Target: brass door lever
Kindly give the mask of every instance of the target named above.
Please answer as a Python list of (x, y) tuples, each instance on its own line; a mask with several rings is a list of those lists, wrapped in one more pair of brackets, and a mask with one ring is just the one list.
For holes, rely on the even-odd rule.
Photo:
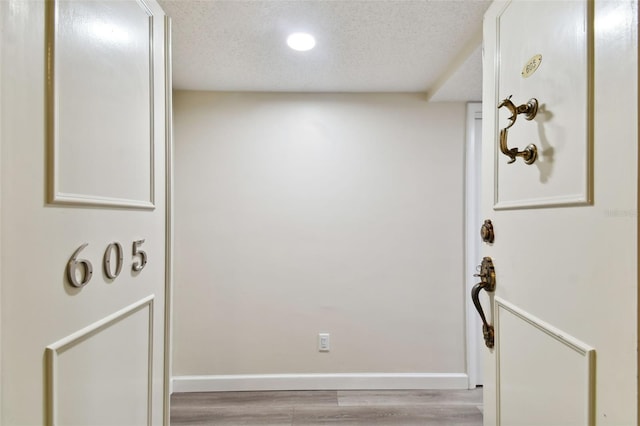
[(506, 107), (513, 114), (509, 117), (510, 123), (500, 131), (500, 148), (502, 153), (510, 158), (509, 164), (515, 162), (517, 157), (522, 157), (526, 164), (533, 164), (537, 158), (537, 148), (535, 144), (529, 144), (523, 151), (519, 151), (518, 148), (508, 148), (507, 141), (508, 133), (508, 129), (514, 125), (519, 114), (525, 114), (525, 120), (532, 120), (536, 116), (538, 109), (538, 99), (532, 98), (525, 104), (517, 106), (511, 101), (511, 95), (499, 103), (498, 108)]
[(483, 289), (489, 292), (495, 291), (496, 282), (495, 277), (495, 268), (494, 268), (491, 257), (484, 257), (480, 266), (480, 270), (478, 274), (473, 275), (477, 277), (480, 277), (481, 281), (473, 287), (471, 292), (472, 300), (476, 309), (478, 312), (483, 323), (483, 334), (486, 346), (489, 348), (494, 348), (494, 327), (488, 323), (479, 300), (479, 292)]

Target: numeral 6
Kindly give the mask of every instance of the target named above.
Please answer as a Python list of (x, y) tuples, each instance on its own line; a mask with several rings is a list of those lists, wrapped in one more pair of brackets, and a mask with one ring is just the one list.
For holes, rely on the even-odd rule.
[[(92, 279), (93, 269), (91, 262), (85, 259), (77, 259), (79, 252), (89, 245), (86, 243), (82, 245), (74, 252), (67, 265), (67, 273), (68, 279), (71, 285), (78, 288), (85, 286)], [(79, 268), (81, 264), (82, 275), (79, 281), (77, 272)]]

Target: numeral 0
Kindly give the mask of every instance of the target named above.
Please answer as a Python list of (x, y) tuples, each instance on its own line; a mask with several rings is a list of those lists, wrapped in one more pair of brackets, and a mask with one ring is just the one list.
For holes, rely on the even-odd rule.
[[(122, 268), (123, 258), (123, 253), (122, 246), (117, 242), (113, 242), (107, 246), (104, 255), (103, 263), (105, 275), (110, 279), (115, 279), (120, 273)], [(112, 252), (115, 247), (116, 251), (116, 269), (114, 273), (112, 270), (111, 263), (112, 253)]]
[[(92, 278), (93, 272), (93, 267), (91, 262), (86, 259), (78, 259), (79, 253), (89, 245), (86, 243), (77, 248), (67, 263), (67, 277), (70, 284), (75, 287), (80, 288), (87, 285)], [(104, 253), (103, 260), (103, 267), (106, 277), (113, 280), (120, 274), (123, 266), (123, 250), (121, 244), (117, 242), (112, 242), (107, 247)], [(147, 253), (139, 247), (146, 241), (142, 239), (133, 242), (132, 249), (132, 256), (134, 259), (132, 263), (132, 272), (139, 272), (147, 265)], [(115, 249), (115, 265), (112, 264), (113, 253)]]

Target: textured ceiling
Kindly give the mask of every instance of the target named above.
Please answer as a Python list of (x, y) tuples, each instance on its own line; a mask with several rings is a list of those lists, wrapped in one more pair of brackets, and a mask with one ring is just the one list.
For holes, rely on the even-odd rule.
[[(434, 100), (473, 100), (479, 98), (481, 75), (479, 52), (482, 16), (491, 1), (475, 0), (159, 0), (166, 13), (173, 18), (174, 88), (189, 90), (295, 92), (425, 92)], [(317, 39), (316, 49), (306, 52), (296, 52), (288, 48), (285, 41), (288, 34), (300, 31), (311, 32)], [(448, 76), (452, 76), (458, 83), (449, 83)]]

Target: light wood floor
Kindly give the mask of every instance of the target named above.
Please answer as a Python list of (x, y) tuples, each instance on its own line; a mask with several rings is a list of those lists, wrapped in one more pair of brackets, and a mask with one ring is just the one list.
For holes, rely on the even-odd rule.
[(175, 393), (171, 398), (171, 425), (208, 425), (231, 426), (247, 425), (266, 426), (361, 425), (436, 426), (482, 426), (482, 389), (470, 390), (374, 391), (292, 391), (244, 392)]

